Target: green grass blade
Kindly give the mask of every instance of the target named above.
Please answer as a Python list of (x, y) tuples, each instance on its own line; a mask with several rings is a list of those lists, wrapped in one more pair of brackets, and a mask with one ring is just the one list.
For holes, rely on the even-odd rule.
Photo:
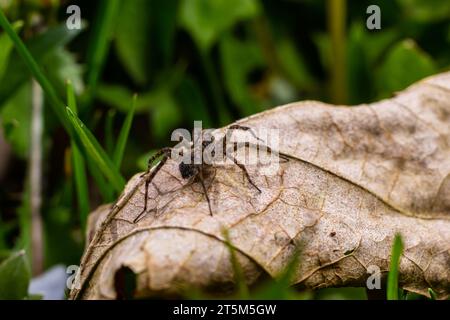
[(87, 219), (89, 212), (90, 208), (89, 199), (89, 193), (86, 173), (86, 169), (84, 159), (81, 152), (76, 144), (77, 143), (72, 142), (72, 150), (73, 154), (72, 156), (75, 184), (77, 195), (78, 207), (79, 205), (80, 223), (84, 234), (86, 230)]
[(114, 109), (110, 109), (107, 113), (106, 117), (105, 126), (105, 148), (108, 155), (112, 158), (114, 154), (114, 144), (115, 146), (114, 137), (114, 131), (113, 133), (115, 114), (116, 116), (116, 112)]
[[(71, 142), (72, 150), (72, 155), (74, 178), (80, 217), (80, 221), (83, 232), (83, 235), (86, 229), (87, 217), (89, 213), (90, 208), (89, 199), (89, 192), (87, 180), (86, 168), (83, 156), (76, 143), (72, 138)], [(68, 106), (76, 115), (77, 111), (77, 107), (76, 100), (72, 83), (69, 80), (67, 83), (67, 94)]]
[(89, 131), (81, 121), (73, 112), (70, 108), (66, 108), (67, 112), (69, 116), (69, 119), (72, 124), (74, 129), (77, 134), (87, 153), (92, 159), (97, 166), (97, 168), (101, 171), (111, 184), (115, 191), (121, 192), (125, 184), (125, 180), (120, 174), (119, 172), (91, 132)]
[(436, 294), (432, 288), (428, 288), (428, 292), (430, 296), (430, 299), (433, 300), (437, 300), (437, 296)]
[(88, 110), (92, 100), (95, 95), (95, 91), (98, 83), (108, 51), (111, 39), (113, 35), (113, 28), (116, 22), (116, 17), (120, 4), (120, 0), (102, 0), (98, 8), (98, 17), (96, 17), (96, 23), (94, 27), (93, 35), (90, 40), (87, 59), (88, 61), (88, 68), (89, 72), (87, 76), (88, 94), (86, 104)]
[(399, 300), (398, 293), (398, 272), (400, 259), (403, 249), (403, 245), (402, 240), (400, 234), (396, 234), (394, 240), (391, 256), (390, 267), (388, 275), (387, 286), (387, 300)]
[(277, 280), (281, 287), (286, 288), (287, 288), (291, 285), (293, 277), (294, 277), (295, 273), (299, 267), (300, 249), (296, 248), (286, 267), (283, 271), (279, 276)]
[(91, 175), (95, 182), (102, 197), (103, 202), (106, 203), (112, 202), (114, 199), (113, 191), (110, 184), (108, 183), (100, 171), (98, 170), (96, 165), (90, 157), (89, 156), (86, 160), (87, 166)]
[(333, 103), (340, 104), (346, 103), (347, 98), (347, 94), (346, 49), (346, 29), (347, 7), (347, 0), (327, 0), (327, 17), (332, 49), (332, 53), (334, 62), (331, 66), (331, 96)]
[(295, 274), (299, 267), (300, 249), (296, 248), (289, 262), (282, 272), (274, 279), (270, 281), (261, 288), (251, 297), (257, 299), (264, 299), (262, 300), (271, 299), (303, 299), (308, 298), (308, 294), (304, 292), (300, 293), (291, 287), (293, 278)]
[(238, 261), (234, 247), (231, 243), (229, 237), (228, 230), (224, 229), (223, 231), (223, 235), (225, 239), (225, 243), (230, 253), (230, 258), (234, 273), (235, 277), (236, 284), (238, 289), (238, 294), (240, 299), (249, 299), (250, 297), (249, 290), (245, 280), (245, 277), (242, 269)]
[(23, 59), (35, 78), (39, 83), (58, 118), (71, 137), (73, 133), (67, 115), (64, 111), (64, 105), (62, 101), (58, 96), (54, 88), (46, 77), (42, 72), (40, 68), (30, 53), (5, 16), (2, 10), (0, 8), (0, 24), (13, 42), (17, 51)]
[(74, 114), (78, 114), (78, 110), (76, 100), (76, 98), (72, 82), (69, 80), (68, 79), (66, 85), (67, 93), (66, 91), (67, 95), (68, 107), (72, 110)]
[(118, 138), (117, 145), (115, 149), (113, 157), (113, 161), (116, 167), (120, 170), (120, 168), (122, 161), (129, 134), (131, 127), (136, 107), (137, 95), (134, 95), (132, 101), (132, 105), (125, 119)]

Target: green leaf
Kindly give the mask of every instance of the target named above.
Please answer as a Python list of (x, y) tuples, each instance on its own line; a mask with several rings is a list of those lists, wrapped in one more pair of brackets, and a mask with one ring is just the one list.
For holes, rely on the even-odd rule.
[[(44, 33), (31, 39), (27, 43), (28, 50), (24, 47), (22, 42), (17, 35), (13, 37), (16, 39), (13, 43), (21, 48), (18, 54), (17, 52), (12, 53), (3, 78), (9, 81), (2, 81), (2, 85), (0, 87), (0, 105), (12, 96), (16, 90), (20, 88), (30, 77), (32, 73), (36, 72), (34, 63), (28, 60), (31, 56), (37, 65), (41, 65), (49, 54), (56, 48), (63, 46), (72, 40), (75, 36), (79, 34), (80, 30), (68, 30), (65, 24), (58, 26), (50, 29)], [(2, 25), (5, 29), (6, 17), (4, 21), (2, 18)], [(10, 39), (13, 31), (12, 28), (9, 34)], [(25, 55), (27, 60), (20, 59)], [(31, 73), (29, 67), (33, 68)], [(23, 51), (29, 51), (28, 54)]]
[[(2, 33), (0, 36), (0, 48), (3, 48), (0, 52), (0, 79), (2, 79), (6, 69), (9, 62), (9, 58), (13, 48), (13, 43), (9, 37), (6, 33)], [(13, 28), (15, 32), (19, 31), (23, 25), (23, 21), (18, 21), (13, 24)]]
[(30, 269), (25, 252), (23, 250), (13, 254), (8, 258), (0, 263), (0, 300), (8, 299), (9, 300), (25, 299), (28, 295), (28, 288), (31, 275)]
[(419, 80), (435, 73), (437, 69), (431, 57), (421, 50), (417, 46), (412, 40), (405, 40), (394, 46), (388, 53), (387, 56), (377, 72), (376, 83), (380, 97), (386, 97), (396, 91), (402, 90), (411, 84)]
[[(84, 160), (82, 154), (74, 140), (71, 141), (72, 152), (72, 156), (74, 176), (77, 199), (79, 209), (80, 221), (83, 232), (86, 230), (87, 217), (89, 213), (90, 209), (89, 200), (89, 192), (87, 180), (86, 168)], [(77, 109), (76, 99), (73, 86), (70, 80), (67, 83), (67, 94), (68, 106), (76, 115)]]
[[(98, 88), (96, 97), (102, 102), (124, 113), (128, 113), (131, 107), (130, 101), (132, 101), (134, 94), (130, 90), (123, 86), (117, 85), (109, 85), (101, 84)], [(139, 93), (139, 99), (136, 100), (135, 113), (142, 113), (146, 111), (150, 111), (158, 107), (161, 98), (160, 96), (164, 93), (171, 90), (172, 85), (163, 85), (147, 92)]]
[(171, 93), (166, 91), (161, 91), (155, 98), (155, 106), (152, 110), (151, 115), (151, 120), (153, 132), (158, 139), (165, 139), (172, 129), (173, 129), (182, 121), (181, 117), (177, 103), (175, 99)]
[(69, 119), (72, 124), (75, 131), (84, 147), (86, 152), (96, 165), (98, 170), (101, 171), (111, 184), (115, 191), (121, 192), (125, 184), (125, 181), (111, 160), (93, 135), (85, 126), (81, 121), (73, 112), (70, 108), (66, 108), (69, 118)]
[(136, 107), (137, 94), (136, 96), (135, 94), (132, 100), (132, 105), (125, 119), (119, 135), (116, 147), (114, 153), (113, 157), (113, 161), (117, 169), (121, 170), (120, 169), (124, 153), (128, 138), (132, 123)]
[(313, 35), (313, 40), (318, 50), (320, 60), (322, 65), (325, 70), (329, 70), (332, 62), (332, 50), (330, 36), (325, 33), (317, 33)]
[(183, 0), (180, 5), (180, 18), (182, 26), (189, 32), (201, 50), (205, 52), (209, 50), (214, 43), (216, 42), (220, 35), (226, 31), (239, 21), (248, 19), (254, 17), (259, 13), (260, 9), (257, 1), (253, 0), (217, 0), (213, 1), (207, 0), (198, 0), (194, 1), (188, 0)]
[(31, 102), (31, 89), (30, 82), (23, 85), (7, 102), (0, 111), (0, 120), (2, 123), (4, 133), (6, 140), (10, 143), (15, 154), (21, 158), (26, 159), (29, 153), (31, 118), (30, 110)]
[(347, 63), (349, 102), (351, 104), (358, 104), (366, 102), (375, 98), (374, 83), (374, 70), (380, 58), (387, 51), (389, 46), (398, 38), (398, 32), (393, 29), (387, 29), (382, 32), (378, 33), (368, 31), (362, 22), (354, 22), (350, 29), (347, 42)]
[(47, 75), (50, 81), (55, 84), (55, 86), (62, 95), (66, 88), (64, 86), (69, 79), (76, 94), (80, 94), (84, 90), (83, 73), (83, 67), (79, 64), (77, 62), (74, 54), (62, 47), (58, 47), (46, 56), (43, 63), (44, 67), (47, 72)]
[(398, 285), (398, 281), (399, 265), (400, 259), (403, 249), (403, 245), (401, 237), (399, 234), (396, 234), (394, 240), (391, 256), (390, 265), (388, 276), (387, 285), (387, 300), (398, 300), (399, 296), (398, 294), (399, 290)]
[(222, 39), (220, 46), (222, 71), (224, 75), (226, 87), (234, 103), (239, 107), (242, 116), (248, 116), (262, 110), (260, 101), (250, 94), (250, 85), (248, 81), (249, 74), (256, 69), (264, 67), (264, 63), (260, 48), (256, 42), (246, 41), (241, 41), (236, 39), (230, 35), (228, 35)]
[(450, 1), (434, 0), (396, 0), (401, 6), (407, 17), (415, 21), (422, 23), (427, 23), (438, 22), (446, 19), (448, 20), (450, 16)]
[(159, 70), (161, 67), (164, 68), (170, 66), (170, 62), (172, 61), (173, 49), (176, 29), (178, 21), (177, 20), (179, 0), (166, 0), (162, 1), (150, 1), (151, 5), (151, 14), (152, 24), (151, 26), (152, 48), (151, 52), (152, 66)]
[(148, 71), (148, 60), (150, 57), (149, 34), (151, 37), (150, 30), (150, 20), (148, 17), (151, 11), (151, 2), (147, 0), (137, 0), (133, 1), (123, 1), (120, 10), (120, 22), (117, 26), (115, 34), (115, 46), (120, 60), (136, 83), (142, 85), (146, 83), (148, 79), (147, 75)]
[(198, 83), (188, 76), (186, 76), (180, 84), (176, 90), (178, 105), (185, 106), (182, 108), (183, 114), (183, 118), (187, 119), (191, 123), (197, 120), (201, 120), (203, 124), (204, 128), (208, 128), (212, 127), (212, 120), (208, 111), (204, 97)]
[(314, 79), (308, 69), (303, 57), (299, 51), (295, 47), (294, 43), (290, 38), (285, 37), (277, 41), (276, 45), (280, 63), (283, 71), (292, 82), (300, 89), (310, 89), (315, 83)]

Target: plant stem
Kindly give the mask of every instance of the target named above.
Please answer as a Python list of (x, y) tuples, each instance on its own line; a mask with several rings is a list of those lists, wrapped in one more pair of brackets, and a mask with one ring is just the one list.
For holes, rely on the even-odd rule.
[[(89, 189), (87, 179), (85, 162), (83, 156), (74, 139), (71, 139), (72, 159), (74, 179), (79, 210), (80, 218), (80, 223), (84, 235), (86, 232), (86, 225), (90, 207), (89, 200)], [(71, 81), (67, 81), (67, 99), (69, 108), (77, 115), (77, 104), (75, 95), (73, 87)]]
[(89, 111), (93, 98), (94, 98), (96, 89), (105, 61), (113, 34), (113, 28), (116, 21), (115, 18), (119, 8), (120, 0), (101, 0), (98, 11), (100, 16), (96, 19), (96, 23), (94, 26), (93, 35), (90, 40), (88, 51), (88, 68), (87, 83), (88, 87), (87, 96), (84, 107)]
[(33, 79), (32, 84), (32, 112), (31, 135), (30, 170), (30, 197), (31, 223), (31, 231), (32, 263), (32, 269), (33, 275), (37, 275), (43, 272), (43, 236), (41, 211), (42, 197), (42, 150), (43, 120), (43, 93), (41, 88), (37, 82)]
[(346, 0), (328, 0), (327, 4), (328, 14), (327, 16), (328, 20), (328, 25), (331, 41), (331, 55), (330, 59), (331, 65), (331, 99), (334, 104), (345, 104), (347, 100), (347, 77), (346, 70), (347, 66), (346, 61), (346, 37), (345, 33), (346, 15)]
[(403, 250), (403, 243), (400, 234), (396, 234), (394, 240), (392, 248), (390, 264), (387, 283), (387, 300), (397, 300), (399, 299), (398, 295), (399, 291), (398, 287), (399, 269), (400, 258), (402, 254)]

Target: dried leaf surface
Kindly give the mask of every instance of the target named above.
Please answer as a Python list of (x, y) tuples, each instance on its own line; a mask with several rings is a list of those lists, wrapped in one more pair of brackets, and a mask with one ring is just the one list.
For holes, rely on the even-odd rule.
[(131, 223), (141, 211), (144, 203), (143, 179), (138, 174), (129, 181), (121, 197), (113, 207), (101, 207), (91, 219), (91, 241), (82, 260), (80, 287), (70, 293), (72, 298), (98, 299), (116, 299), (114, 283), (116, 272), (123, 267), (129, 267), (137, 276), (137, 296), (146, 296), (177, 293), (186, 285), (222, 291), (233, 287), (234, 276), (222, 230), (227, 229), (248, 283), (255, 283), (265, 272), (274, 277), (283, 270), (297, 247), (301, 247), (300, 263), (293, 281), (298, 287), (317, 288), (335, 286), (365, 286), (368, 266), (377, 265), (383, 273), (388, 271), (391, 246), (395, 233), (401, 233), (405, 247), (400, 264), (400, 285), (411, 291), (426, 294), (430, 287), (442, 298), (448, 296), (450, 289), (450, 72), (422, 80), (389, 100), (353, 107), (335, 106), (313, 101), (293, 103), (242, 120), (237, 123), (250, 127), (279, 129), (281, 143), (273, 148), (291, 157), (290, 161), (281, 163), (276, 175), (265, 174), (259, 166), (248, 166), (249, 174), (261, 190), (261, 195), (248, 183), (240, 169), (235, 165), (210, 167), (206, 180), (214, 213), (211, 218), (200, 184), (183, 180), (174, 161), (169, 160), (153, 181), (149, 191), (149, 207), (157, 209), (135, 224)]

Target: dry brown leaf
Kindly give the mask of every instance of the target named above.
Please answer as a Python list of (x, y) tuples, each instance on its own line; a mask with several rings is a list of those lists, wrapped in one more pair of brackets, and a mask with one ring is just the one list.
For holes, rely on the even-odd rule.
[(404, 249), (400, 265), (400, 287), (425, 295), (430, 287), (442, 298), (448, 297), (450, 289), (450, 72), (422, 80), (389, 100), (350, 108), (309, 101), (282, 106), (242, 120), (237, 123), (254, 128), (275, 128), (281, 130), (279, 151), (292, 157), (288, 162), (280, 164), (278, 175), (266, 175), (255, 166), (248, 168), (253, 179), (262, 191), (259, 195), (236, 166), (212, 166), (207, 179), (214, 215), (209, 215), (208, 207), (199, 183), (188, 183), (180, 177), (177, 164), (170, 160), (157, 175), (149, 190), (149, 205), (158, 211), (149, 213), (137, 224), (131, 223), (144, 207), (143, 179), (138, 175), (132, 178), (115, 206), (100, 208), (90, 221), (91, 236), (95, 233), (82, 259), (80, 288), (71, 291), (71, 298), (98, 299), (116, 299), (114, 283), (116, 271), (128, 266), (137, 276), (137, 297), (176, 293), (187, 285), (214, 290), (225, 290), (233, 286), (234, 276), (222, 230), (227, 229), (248, 283), (255, 283), (265, 272), (274, 277), (284, 268), (297, 247), (301, 247), (300, 263), (293, 281), (300, 288), (318, 288), (336, 286), (365, 286), (368, 266), (375, 265), (387, 273), (394, 234), (398, 232), (403, 236)]

